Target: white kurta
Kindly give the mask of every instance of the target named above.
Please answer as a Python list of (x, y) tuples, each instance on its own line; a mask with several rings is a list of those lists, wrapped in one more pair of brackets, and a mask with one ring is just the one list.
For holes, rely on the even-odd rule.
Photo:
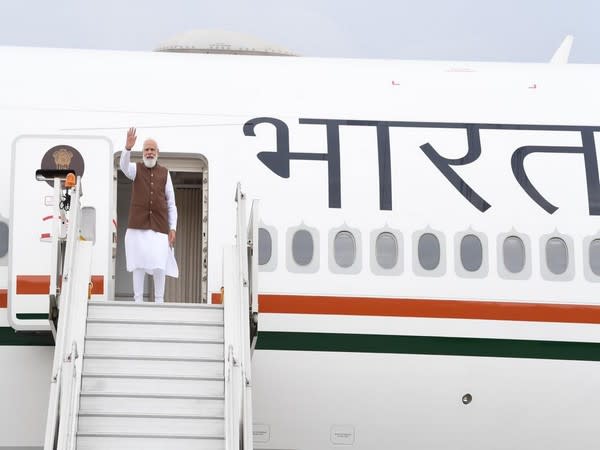
[[(131, 272), (137, 269), (141, 269), (151, 274), (155, 270), (162, 270), (169, 276), (177, 278), (179, 273), (173, 249), (169, 247), (168, 235), (151, 230), (131, 229), (127, 228), (125, 239), (127, 270)], [(165, 189), (165, 195), (167, 203), (169, 228), (175, 231), (177, 220), (177, 212), (174, 191), (170, 174), (168, 174)], [(120, 164), (121, 171), (130, 179), (134, 181), (137, 171), (136, 164), (130, 162), (130, 151), (124, 150), (121, 155)]]

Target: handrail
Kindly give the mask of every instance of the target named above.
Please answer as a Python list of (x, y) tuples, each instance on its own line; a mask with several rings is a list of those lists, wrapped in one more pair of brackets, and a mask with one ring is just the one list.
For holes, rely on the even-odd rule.
[(239, 450), (239, 429), (240, 414), (239, 407), (240, 402), (239, 379), (240, 367), (239, 362), (235, 355), (240, 346), (240, 328), (238, 310), (240, 304), (239, 291), (235, 288), (239, 279), (239, 266), (234, 245), (224, 248), (223, 257), (223, 283), (225, 296), (223, 300), (224, 310), (224, 347), (225, 369), (225, 446), (226, 450)]
[(223, 257), (223, 285), (225, 290), (224, 307), (226, 376), (225, 391), (225, 406), (226, 450), (240, 449), (252, 450), (252, 415), (251, 382), (250, 331), (251, 308), (249, 284), (248, 257), (248, 237), (246, 227), (245, 197), (238, 182), (235, 199), (237, 203), (236, 246), (225, 247)]
[[(80, 204), (81, 188), (81, 180), (79, 176), (70, 196), (70, 208), (60, 208), (67, 212), (68, 209), (69, 226), (66, 238), (66, 248), (59, 261), (58, 255), (51, 256), (57, 261), (56, 272), (52, 274), (58, 283), (59, 267), (62, 262), (62, 276), (60, 292), (57, 296), (57, 305), (60, 310), (60, 318), (56, 331), (54, 361), (51, 381), (44, 450), (70, 450), (75, 448), (77, 421), (81, 383), (82, 361), (81, 355), (83, 351), (87, 313), (87, 300), (88, 286), (91, 274), (91, 265), (92, 243), (81, 240), (80, 224), (81, 212)], [(52, 249), (58, 252), (60, 236), (55, 232), (52, 237)], [(60, 215), (64, 221), (65, 215), (62, 211)], [(55, 199), (55, 204), (59, 203), (60, 197)], [(55, 220), (58, 220), (59, 214), (55, 214)], [(61, 182), (55, 179), (55, 185)], [(54, 190), (60, 194), (60, 188)]]
[[(242, 307), (242, 334), (244, 338), (243, 353), (243, 371), (242, 375), (243, 391), (242, 417), (243, 443), (244, 449), (253, 449), (252, 374), (251, 346), (253, 335), (250, 324), (251, 320), (255, 325), (258, 314), (257, 276), (258, 250), (258, 220), (259, 200), (252, 200), (249, 223), (246, 229), (244, 242), (237, 244), (243, 247), (244, 254), (243, 259), (245, 266), (245, 273), (248, 278), (244, 292), (245, 301)], [(240, 226), (244, 225), (243, 221)]]
[[(60, 237), (58, 231), (58, 221), (66, 222), (65, 208), (59, 208), (61, 201), (61, 187), (62, 181), (58, 178), (54, 178), (54, 206), (52, 242), (52, 259), (51, 286), (50, 295), (56, 294), (57, 305), (62, 311), (62, 320), (58, 322), (55, 338), (55, 345), (53, 369), (51, 383), (49, 405), (47, 417), (46, 435), (44, 449), (49, 450), (53, 449), (57, 446), (60, 415), (60, 405), (63, 394), (63, 355), (68, 331), (64, 325), (65, 320), (68, 316), (69, 303), (62, 298), (62, 293), (67, 292), (65, 284), (61, 285), (60, 295), (58, 289), (52, 290), (58, 285), (57, 280), (60, 270), (59, 266), (63, 263), (63, 273), (65, 273), (64, 263), (71, 260), (70, 256), (73, 251), (73, 243), (71, 237), (73, 230), (78, 228), (79, 193), (78, 186), (75, 187), (76, 193), (74, 201), (76, 207), (71, 210), (70, 217), (71, 221), (67, 238), (67, 248), (64, 254), (60, 255), (62, 261), (58, 262), (59, 256), (58, 252)], [(66, 276), (62, 283), (68, 283), (70, 277)]]
[[(242, 401), (240, 406), (241, 410), (240, 424), (242, 431), (242, 441), (243, 449), (252, 449), (252, 443), (251, 376), (250, 337), (249, 323), (251, 316), (251, 305), (249, 284), (250, 278), (248, 256), (248, 246), (249, 242), (246, 225), (246, 199), (245, 195), (241, 190), (240, 184), (238, 182), (237, 191), (238, 215), (237, 213), (238, 230), (236, 238), (236, 245), (241, 265), (241, 281), (240, 285), (241, 293), (241, 299), (239, 311), (240, 317), (241, 370), (240, 377)], [(248, 407), (250, 403), (250, 410)]]
[(225, 433), (226, 437), (226, 448), (231, 449), (234, 442), (238, 442), (239, 438), (236, 429), (236, 421), (232, 420), (235, 416), (235, 408), (233, 398), (232, 398), (234, 390), (234, 367), (236, 363), (233, 353), (233, 346), (231, 345), (227, 348), (226, 369), (226, 388), (225, 415), (226, 429)]
[(77, 415), (76, 412), (78, 409), (78, 393), (76, 388), (79, 374), (75, 362), (79, 357), (77, 349), (77, 343), (75, 340), (72, 345), (72, 349), (69, 358), (72, 363), (71, 384), (69, 403), (70, 410), (69, 411), (68, 435), (67, 440), (68, 444), (67, 448), (70, 450), (75, 448), (76, 439), (77, 421), (75, 420)]

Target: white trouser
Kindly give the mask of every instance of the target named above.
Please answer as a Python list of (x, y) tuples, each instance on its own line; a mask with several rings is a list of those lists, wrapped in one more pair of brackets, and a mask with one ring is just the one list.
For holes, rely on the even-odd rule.
[[(154, 287), (155, 295), (155, 303), (164, 303), (165, 277), (165, 271), (156, 268), (153, 272)], [(134, 298), (135, 302), (140, 303), (143, 301), (145, 270), (141, 269), (137, 269), (133, 271), (133, 278)]]

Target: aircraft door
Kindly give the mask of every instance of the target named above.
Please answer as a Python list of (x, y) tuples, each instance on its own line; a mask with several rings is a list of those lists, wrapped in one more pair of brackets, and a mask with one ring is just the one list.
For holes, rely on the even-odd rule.
[[(160, 164), (169, 169), (175, 192), (176, 203), (178, 211), (177, 234), (175, 249), (175, 255), (179, 268), (179, 278), (166, 277), (165, 292), (165, 302), (182, 303), (207, 303), (208, 247), (208, 169), (206, 159), (200, 154), (164, 153), (160, 155)], [(124, 245), (124, 237), (126, 232), (130, 205), (132, 182), (118, 169), (120, 153), (116, 153), (114, 162), (117, 221), (118, 227), (114, 265), (115, 281), (115, 300), (133, 300), (133, 287), (131, 273), (126, 271), (126, 257)], [(152, 277), (146, 277), (144, 291), (146, 301), (154, 301)], [(132, 162), (140, 161), (142, 155), (138, 152), (133, 152)]]
[(112, 215), (112, 143), (107, 139), (102, 137), (29, 135), (19, 137), (14, 141), (12, 150), (10, 231), (8, 312), (10, 325), (17, 330), (49, 330), (48, 316), (51, 262), (53, 257), (51, 241), (54, 201), (54, 189), (51, 182), (37, 181), (34, 174), (37, 169), (73, 169), (82, 179), (82, 190), (81, 205), (95, 208), (96, 232), (92, 264), (92, 282), (91, 291), (93, 299), (106, 299), (110, 264), (113, 245), (114, 227)]

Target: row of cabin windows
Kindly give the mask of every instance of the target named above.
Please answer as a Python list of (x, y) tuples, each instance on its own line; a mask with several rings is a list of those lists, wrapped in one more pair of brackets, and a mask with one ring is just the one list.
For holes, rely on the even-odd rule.
[[(504, 268), (511, 274), (521, 274), (526, 267), (527, 255), (526, 246), (520, 237), (512, 235), (505, 238), (502, 243), (502, 260)], [(379, 268), (386, 270), (394, 269), (399, 263), (399, 246), (397, 237), (393, 233), (385, 231), (377, 235), (374, 246), (375, 260)], [(460, 240), (459, 251), (461, 266), (466, 272), (475, 273), (482, 268), (484, 261), (484, 249), (480, 238), (474, 234), (467, 234)], [(569, 247), (562, 237), (552, 237), (546, 241), (544, 254), (547, 269), (554, 275), (561, 275), (567, 272), (569, 265)], [(432, 233), (424, 233), (419, 237), (417, 245), (417, 256), (420, 267), (426, 271), (434, 271), (439, 267), (442, 255), (442, 248), (438, 237)], [(343, 230), (338, 232), (333, 239), (333, 256), (336, 265), (343, 269), (351, 267), (356, 263), (357, 253), (357, 244), (353, 232)], [(293, 260), (299, 266), (308, 266), (313, 260), (315, 249), (313, 236), (308, 230), (300, 229), (293, 234), (291, 246)], [(266, 228), (259, 228), (259, 265), (264, 266), (272, 259), (273, 245), (271, 234)], [(600, 239), (593, 239), (588, 246), (589, 268), (594, 275), (600, 276)], [(8, 225), (4, 222), (0, 222), (0, 258), (6, 256), (8, 249)]]
[[(508, 273), (517, 275), (523, 273), (527, 265), (527, 249), (522, 237), (510, 235), (503, 239), (501, 246), (502, 264)], [(460, 239), (459, 252), (461, 267), (468, 273), (475, 273), (481, 270), (485, 263), (484, 248), (481, 238), (475, 234), (466, 234)], [(417, 258), (420, 268), (427, 272), (432, 272), (440, 267), (442, 256), (442, 246), (438, 237), (433, 233), (424, 233), (417, 239)], [(396, 235), (386, 231), (377, 235), (374, 245), (374, 255), (377, 266), (385, 271), (395, 269), (399, 262), (399, 245)], [(546, 241), (543, 254), (548, 272), (557, 276), (565, 274), (569, 267), (569, 247), (562, 237), (552, 237)], [(357, 262), (357, 243), (353, 232), (343, 230), (336, 233), (333, 239), (333, 259), (338, 267), (343, 269), (351, 267)], [(291, 242), (291, 257), (298, 266), (308, 266), (313, 261), (315, 250), (313, 235), (307, 230), (301, 229), (294, 232)], [(258, 257), (259, 265), (264, 266), (271, 261), (273, 250), (273, 242), (270, 232), (264, 228), (259, 228), (259, 250)], [(600, 239), (593, 239), (589, 245), (589, 266), (592, 273), (600, 278)]]

